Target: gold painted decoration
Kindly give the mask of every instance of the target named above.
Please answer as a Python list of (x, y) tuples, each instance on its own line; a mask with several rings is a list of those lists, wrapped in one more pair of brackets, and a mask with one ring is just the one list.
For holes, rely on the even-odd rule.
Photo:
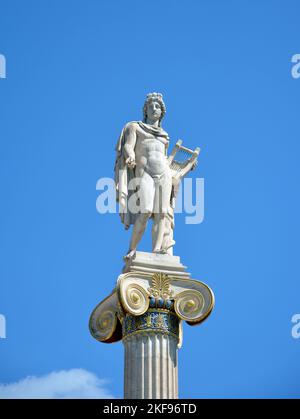
[(175, 311), (180, 318), (187, 321), (192, 322), (198, 322), (203, 315), (203, 310), (205, 303), (204, 297), (199, 291), (195, 290), (185, 290), (180, 293), (175, 297), (175, 301), (174, 305)]
[(170, 280), (167, 274), (159, 273), (155, 273), (152, 277), (152, 286), (148, 290), (151, 296), (155, 297), (156, 298), (160, 297), (163, 298), (170, 298), (172, 294), (172, 290), (170, 288)]

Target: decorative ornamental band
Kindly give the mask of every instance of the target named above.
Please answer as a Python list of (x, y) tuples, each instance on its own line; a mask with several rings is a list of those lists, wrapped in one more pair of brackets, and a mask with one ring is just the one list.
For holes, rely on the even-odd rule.
[(123, 322), (123, 339), (135, 333), (150, 332), (169, 334), (179, 338), (179, 320), (175, 313), (162, 309), (149, 309), (147, 312), (140, 316), (134, 316), (127, 314)]

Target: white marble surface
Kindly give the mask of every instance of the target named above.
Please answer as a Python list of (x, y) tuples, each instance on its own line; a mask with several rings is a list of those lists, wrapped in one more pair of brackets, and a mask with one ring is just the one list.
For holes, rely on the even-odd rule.
[(178, 362), (177, 339), (172, 336), (159, 333), (150, 333), (146, 334), (138, 333), (128, 337), (123, 341), (125, 350), (125, 357), (124, 362), (125, 366), (124, 379), (124, 399), (178, 399)]
[(180, 261), (180, 257), (166, 254), (158, 254), (154, 253), (144, 252), (137, 251), (135, 258), (127, 261), (123, 269), (123, 273), (136, 271), (150, 273), (160, 272), (185, 278), (190, 279), (190, 273), (186, 272), (186, 267)]

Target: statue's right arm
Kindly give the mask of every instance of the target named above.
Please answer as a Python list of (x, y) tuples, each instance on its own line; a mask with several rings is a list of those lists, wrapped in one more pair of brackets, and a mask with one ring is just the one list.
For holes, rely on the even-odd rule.
[(136, 142), (137, 135), (136, 132), (136, 127), (134, 123), (130, 123), (126, 126), (125, 131), (125, 138), (124, 149), (126, 157), (126, 159), (129, 158), (133, 160), (135, 160), (135, 154), (134, 150)]

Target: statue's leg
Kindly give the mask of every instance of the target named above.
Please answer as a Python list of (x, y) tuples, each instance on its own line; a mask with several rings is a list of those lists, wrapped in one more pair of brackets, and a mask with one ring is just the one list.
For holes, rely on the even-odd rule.
[(134, 225), (128, 253), (125, 257), (126, 258), (131, 258), (135, 256), (137, 246), (141, 239), (144, 233), (147, 223), (148, 220), (151, 215), (151, 212), (147, 212), (149, 213), (144, 213), (138, 214), (137, 218)]
[(168, 213), (165, 217), (165, 224), (163, 240), (162, 245), (162, 251), (163, 251), (170, 255), (173, 255), (173, 247), (175, 243), (173, 239), (173, 216), (174, 218), (173, 211), (173, 210), (170, 206)]
[(152, 252), (154, 252), (156, 244), (158, 231), (158, 222), (157, 215), (155, 212), (153, 216), (152, 231)]
[(172, 182), (171, 177), (169, 177), (168, 173), (164, 176), (156, 183), (154, 205), (154, 216), (152, 234), (152, 244), (153, 252), (162, 253), (166, 253), (166, 250), (162, 248), (165, 233), (167, 233), (166, 228), (170, 228), (166, 222), (166, 216), (170, 205)]
[(138, 214), (134, 225), (131, 239), (128, 254), (124, 257), (127, 259), (134, 257), (138, 243), (139, 243), (143, 235), (146, 228), (147, 222), (151, 215), (152, 215), (155, 190), (154, 187), (154, 182), (152, 178), (148, 173), (144, 172), (142, 176), (139, 184), (140, 184), (139, 196), (140, 200), (140, 213)]
[(156, 253), (162, 253), (162, 244), (164, 235), (165, 227), (165, 215), (164, 213), (154, 214), (153, 225), (153, 230), (154, 234), (152, 248), (153, 246), (153, 252)]

